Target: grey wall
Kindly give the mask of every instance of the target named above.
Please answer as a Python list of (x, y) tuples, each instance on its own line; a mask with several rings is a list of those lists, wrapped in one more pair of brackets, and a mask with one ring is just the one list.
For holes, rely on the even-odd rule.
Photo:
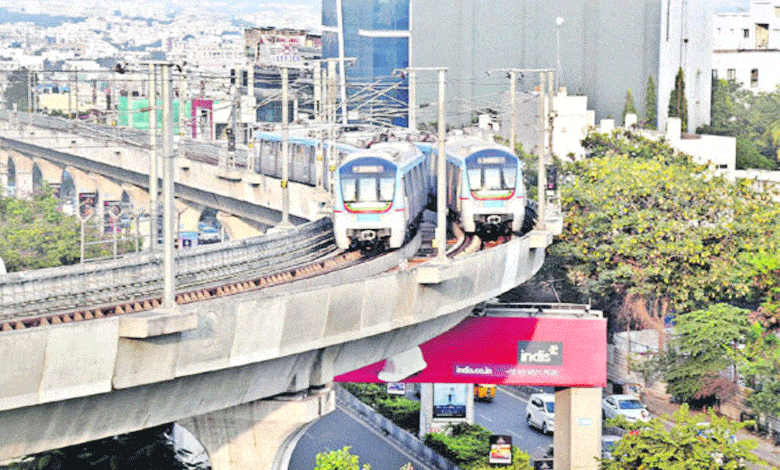
[[(573, 0), (567, 1), (531, 0), (460, 0), (444, 3), (432, 0), (418, 0), (413, 3), (412, 48), (412, 67), (449, 66), (447, 96), (453, 99), (448, 105), (448, 120), (454, 121), (457, 116), (462, 122), (470, 116), (464, 112), (463, 100), (484, 95), (483, 102), (499, 103), (497, 93), (508, 89), (510, 83), (502, 73), (487, 78), (485, 72), (493, 68), (556, 68), (556, 16), (565, 19), (560, 31), (562, 75), (560, 84), (567, 87), (570, 94), (588, 95), (590, 109), (595, 109), (597, 119), (613, 117), (620, 123), (627, 90), (631, 88), (640, 116), (644, 115), (644, 99), (648, 76), (652, 74), (657, 86), (662, 32), (665, 28), (662, 1), (671, 5), (672, 29), (679, 20), (673, 17), (684, 0)], [(709, 74), (709, 54), (703, 37), (709, 34), (712, 9), (712, 0), (687, 1), (686, 29), (693, 32), (687, 46), (687, 61), (693, 73), (702, 68)], [(419, 102), (435, 101), (437, 90), (433, 80), (420, 80)], [(701, 81), (699, 101), (703, 102), (697, 119), (709, 119), (709, 88)], [(679, 29), (665, 44), (665, 53), (679, 47), (682, 35)], [(673, 81), (677, 66), (665, 65), (664, 72), (673, 74), (665, 80)], [(525, 88), (533, 88), (537, 83), (535, 78), (525, 80)], [(670, 89), (665, 92), (663, 114)]]

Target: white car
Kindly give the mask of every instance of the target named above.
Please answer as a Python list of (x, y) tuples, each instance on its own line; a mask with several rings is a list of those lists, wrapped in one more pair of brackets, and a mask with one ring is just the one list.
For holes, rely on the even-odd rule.
[(645, 405), (638, 400), (634, 395), (609, 395), (602, 400), (602, 413), (604, 419), (613, 419), (619, 416), (623, 416), (628, 422), (635, 422), (639, 421), (646, 422), (650, 420), (650, 414)]
[(526, 420), (529, 426), (538, 428), (545, 434), (554, 433), (554, 395), (547, 393), (536, 393), (530, 395), (526, 410)]

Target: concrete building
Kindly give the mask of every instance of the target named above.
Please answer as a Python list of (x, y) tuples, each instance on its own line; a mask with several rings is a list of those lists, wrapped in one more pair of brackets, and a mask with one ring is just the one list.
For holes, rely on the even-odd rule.
[[(596, 3), (583, 0), (552, 2), (537, 0), (458, 0), (444, 4), (432, 1), (323, 0), (323, 57), (357, 57), (357, 63), (345, 71), (348, 78), (388, 76), (392, 69), (406, 67), (448, 67), (447, 107), (448, 119), (462, 124), (470, 121), (481, 106), (496, 106), (497, 97), (508, 88), (507, 82), (485, 76), (488, 70), (506, 68), (555, 68), (560, 56), (559, 83), (576, 95), (587, 95), (598, 119), (622, 115), (626, 91), (630, 89), (642, 110), (649, 76), (656, 82), (659, 126), (664, 127), (668, 101), (678, 67), (684, 69), (688, 102), (689, 130), (708, 122), (710, 113), (712, 0), (610, 0)], [(433, 76), (418, 83), (417, 103), (436, 102), (437, 86)], [(563, 18), (559, 26), (555, 18)]]
[(713, 30), (712, 78), (735, 80), (745, 88), (755, 92), (764, 91), (775, 91), (780, 83), (780, 0), (752, 0), (749, 11), (736, 13), (722, 13), (715, 16)]

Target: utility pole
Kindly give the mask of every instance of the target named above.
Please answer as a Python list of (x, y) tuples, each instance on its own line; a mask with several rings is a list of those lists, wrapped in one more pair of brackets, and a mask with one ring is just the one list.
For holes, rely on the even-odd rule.
[(408, 116), (408, 128), (414, 131), (418, 130), (417, 129), (416, 110), (417, 105), (416, 94), (416, 70), (409, 70), (408, 81), (408, 97), (409, 101)]
[(31, 113), (33, 109), (32, 98), (32, 71), (28, 69), (27, 72), (27, 93), (28, 91), (27, 96), (28, 112)]
[(163, 171), (164, 236), (164, 285), (163, 308), (171, 310), (175, 308), (175, 292), (174, 223), (173, 207), (174, 203), (174, 187), (173, 142), (173, 132), (171, 106), (172, 95), (171, 64), (161, 64), (162, 74), (162, 110), (163, 158), (164, 164)]
[[(446, 220), (446, 150), (445, 146), (446, 132), (445, 105), (445, 94), (446, 74), (449, 68), (443, 67), (411, 67), (402, 70), (411, 73), (418, 71), (438, 71), (439, 88), (438, 105), (439, 103), (438, 118), (438, 152), (436, 165), (437, 175), (437, 225), (435, 234), (435, 238), (437, 247), (437, 255), (436, 260), (441, 264), (447, 262), (446, 254), (447, 240), (446, 235), (447, 231)], [(412, 88), (412, 82), (410, 82), (410, 91)]]
[(290, 227), (289, 216), (289, 187), (288, 183), (289, 177), (289, 130), (288, 87), (288, 68), (284, 65), (281, 69), (281, 75), (282, 87), (281, 91), (282, 109), (282, 128), (283, 132), (282, 141), (283, 166), (281, 186), (282, 188), (282, 219), (279, 225), (281, 227)]
[(546, 156), (546, 129), (547, 125), (545, 117), (545, 82), (546, 74), (542, 71), (539, 76), (539, 120), (540, 118), (538, 145), (538, 183), (537, 187), (538, 209), (536, 230), (545, 230), (545, 194), (546, 168), (545, 164)]
[(157, 102), (156, 98), (157, 80), (156, 65), (150, 62), (149, 67), (150, 74), (148, 91), (149, 103), (150, 156), (149, 171), (150, 221), (150, 251), (156, 251), (158, 242), (157, 220), (158, 214), (158, 169), (157, 146)]

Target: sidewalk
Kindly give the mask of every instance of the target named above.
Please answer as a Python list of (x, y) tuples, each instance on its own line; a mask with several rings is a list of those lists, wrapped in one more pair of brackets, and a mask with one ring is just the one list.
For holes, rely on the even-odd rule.
[[(780, 469), (780, 446), (775, 446), (769, 438), (758, 436), (743, 429), (738, 432), (738, 439), (754, 439), (759, 445), (752, 451), (756, 456), (767, 465)], [(679, 405), (671, 403), (666, 397), (659, 396), (651, 392), (647, 392), (643, 398), (643, 401), (647, 406), (650, 412), (657, 416), (662, 417), (666, 415), (670, 416), (679, 409)]]

